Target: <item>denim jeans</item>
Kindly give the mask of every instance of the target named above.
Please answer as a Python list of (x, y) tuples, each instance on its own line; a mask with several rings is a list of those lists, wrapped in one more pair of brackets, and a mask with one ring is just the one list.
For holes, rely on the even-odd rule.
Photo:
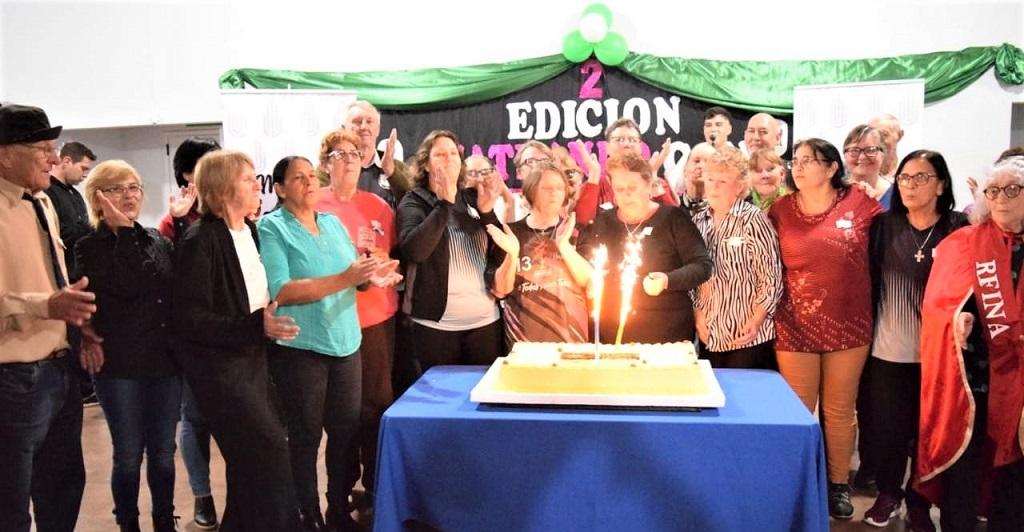
[(111, 486), (114, 502), (114, 513), (119, 524), (139, 517), (138, 502), (141, 466), (144, 453), (147, 461), (146, 474), (152, 500), (152, 514), (159, 517), (172, 516), (175, 473), (174, 455), (176, 450), (175, 437), (181, 399), (181, 378), (177, 376), (138, 378), (107, 377), (101, 373), (95, 378), (95, 389), (111, 434), (113, 450)]
[(191, 490), (194, 497), (203, 497), (211, 495), (209, 462), (210, 458), (210, 445), (211, 435), (205, 419), (199, 411), (195, 397), (187, 383), (183, 381), (182, 391), (180, 443), (183, 461), (185, 465)]
[(306, 350), (274, 346), (270, 357), (272, 375), (285, 415), (291, 463), (299, 506), (304, 510), (319, 507), (317, 472), (317, 455), (323, 432), (327, 433), (325, 456), (327, 475), (327, 499), (329, 508), (346, 508), (351, 489), (346, 480), (349, 454), (359, 424), (361, 397), (361, 359), (359, 351), (344, 357), (327, 356)]
[(71, 356), (38, 362), (0, 364), (0, 530), (7, 532), (29, 532), (32, 523), (29, 508), (31, 501), (38, 532), (71, 532), (75, 529), (85, 483), (85, 472), (81, 446), (82, 408), (78, 375)]

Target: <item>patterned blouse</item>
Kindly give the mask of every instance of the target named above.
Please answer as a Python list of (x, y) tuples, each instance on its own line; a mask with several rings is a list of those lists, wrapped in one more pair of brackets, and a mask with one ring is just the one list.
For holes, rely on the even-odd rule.
[[(695, 290), (695, 307), (704, 313), (709, 335), (707, 346), (713, 352), (729, 351), (759, 344), (772, 340), (775, 336), (775, 328), (771, 317), (782, 294), (782, 276), (777, 235), (768, 219), (759, 208), (740, 199), (729, 211), (721, 223), (716, 226), (710, 207), (705, 207), (695, 215), (693, 220), (704, 239), (713, 264), (711, 278)], [(763, 307), (768, 314), (754, 339), (742, 345), (735, 342), (744, 325), (752, 316), (754, 304)]]
[(869, 233), (872, 220), (882, 212), (878, 202), (855, 186), (840, 191), (833, 206), (825, 212), (817, 215), (807, 215), (802, 212), (797, 200), (799, 194), (792, 194), (779, 198), (768, 214), (778, 234), (783, 265), (784, 293), (775, 316), (777, 340), (776, 350), (815, 353), (838, 351), (868, 345), (872, 338), (873, 312), (871, 305), (871, 287), (868, 256)]

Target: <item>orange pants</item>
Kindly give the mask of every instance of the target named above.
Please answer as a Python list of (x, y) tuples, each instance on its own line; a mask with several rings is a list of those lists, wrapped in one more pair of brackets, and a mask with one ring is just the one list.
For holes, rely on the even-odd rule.
[(778, 351), (777, 358), (781, 374), (808, 409), (813, 413), (820, 399), (823, 422), (829, 481), (833, 483), (848, 483), (856, 431), (855, 408), (860, 377), (870, 346), (862, 346), (846, 350), (822, 353), (813, 353)]

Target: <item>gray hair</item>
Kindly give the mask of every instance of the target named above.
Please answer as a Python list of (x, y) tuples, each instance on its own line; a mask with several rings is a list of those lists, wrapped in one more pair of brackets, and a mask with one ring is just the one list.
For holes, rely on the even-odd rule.
[(1013, 156), (1002, 160), (989, 167), (982, 178), (978, 181), (978, 186), (975, 192), (975, 204), (969, 216), (971, 223), (980, 224), (989, 220), (991, 216), (991, 210), (988, 201), (983, 192), (994, 178), (1009, 175), (1015, 178), (1019, 184), (1024, 185), (1024, 156)]

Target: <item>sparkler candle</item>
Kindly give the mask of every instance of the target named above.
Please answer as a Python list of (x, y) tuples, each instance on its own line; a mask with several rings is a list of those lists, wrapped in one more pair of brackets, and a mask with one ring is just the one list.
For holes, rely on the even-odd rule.
[(628, 315), (631, 310), (631, 304), (632, 294), (638, 277), (637, 270), (641, 264), (642, 239), (643, 235), (637, 237), (629, 236), (625, 245), (623, 261), (620, 265), (620, 276), (621, 298), (619, 321), (615, 342), (616, 345), (620, 345)]
[(593, 267), (593, 272), (591, 276), (593, 303), (592, 315), (594, 320), (594, 337), (595, 359), (599, 357), (601, 305), (608, 255), (606, 246), (602, 245), (594, 249), (594, 254), (591, 260)]

